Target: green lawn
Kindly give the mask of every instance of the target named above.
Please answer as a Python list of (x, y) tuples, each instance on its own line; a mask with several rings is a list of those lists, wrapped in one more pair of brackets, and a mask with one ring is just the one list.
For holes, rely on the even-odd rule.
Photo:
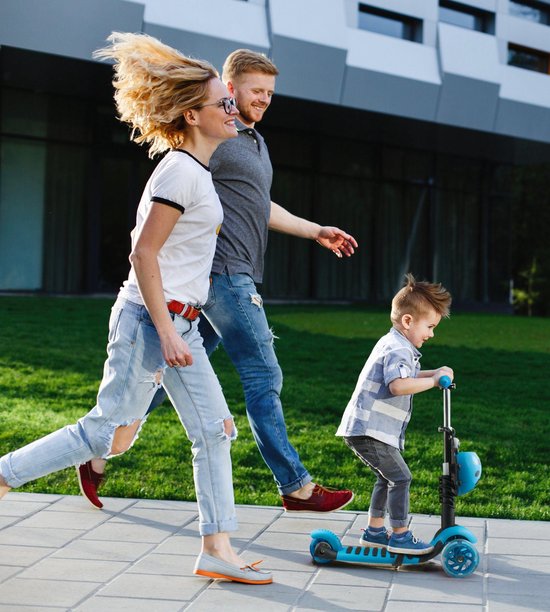
[[(483, 476), (476, 490), (457, 500), (458, 515), (550, 520), (550, 477), (548, 470), (550, 419), (546, 385), (550, 368), (550, 319), (457, 313), (438, 327), (435, 338), (423, 347), (422, 367), (427, 369), (446, 364), (454, 368), (458, 388), (453, 395), (453, 424), (462, 442), (461, 450), (476, 450), (483, 462)], [(105, 355), (107, 324), (111, 300), (27, 297), (0, 297), (0, 455), (77, 419), (93, 406)], [(366, 510), (374, 478), (334, 434), (359, 373), (375, 341), (390, 328), (387, 311), (358, 307), (268, 306), (268, 315), (277, 337), (277, 351), (285, 377), (283, 399), (290, 437), (315, 480), (328, 486), (353, 488), (357, 495), (350, 509)], [(167, 403), (153, 413), (132, 451), (111, 461), (103, 495), (194, 500), (189, 444), (172, 408)], [(409, 426), (405, 455), (414, 476), (411, 492), (411, 512), (439, 514), (437, 484), (441, 461), (441, 392), (434, 390), (416, 396), (413, 418)], [(271, 475), (259, 456), (247, 423), (240, 383), (222, 349), (212, 359), (240, 431), (233, 450), (236, 503), (280, 505)], [(79, 493), (73, 468), (22, 486), (23, 491), (75, 494)]]

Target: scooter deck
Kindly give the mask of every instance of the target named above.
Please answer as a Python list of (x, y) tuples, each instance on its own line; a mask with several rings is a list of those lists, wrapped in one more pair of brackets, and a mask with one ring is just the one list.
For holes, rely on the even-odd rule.
[(438, 553), (433, 551), (429, 553), (421, 555), (396, 553), (390, 552), (385, 548), (354, 546), (347, 546), (336, 552), (336, 557), (334, 561), (347, 563), (360, 564), (365, 564), (388, 567), (399, 567), (405, 565), (419, 565), (427, 562), (434, 558)]
[(339, 562), (351, 564), (365, 564), (382, 567), (392, 567), (396, 568), (406, 565), (420, 565), (433, 559), (440, 551), (440, 546), (429, 553), (421, 555), (396, 553), (389, 552), (386, 548), (355, 546), (344, 546), (339, 550), (335, 550), (323, 543), (319, 543), (316, 548), (314, 556), (321, 559), (325, 562)]

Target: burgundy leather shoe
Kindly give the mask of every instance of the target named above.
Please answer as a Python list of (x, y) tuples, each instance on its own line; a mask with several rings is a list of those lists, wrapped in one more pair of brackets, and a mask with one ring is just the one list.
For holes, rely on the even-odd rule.
[(92, 469), (91, 461), (89, 461), (82, 465), (76, 467), (81, 492), (94, 507), (102, 509), (103, 504), (98, 497), (97, 492), (104, 479), (104, 475), (96, 472)]
[(288, 512), (330, 512), (342, 509), (353, 500), (354, 496), (353, 492), (349, 490), (336, 490), (327, 488), (320, 485), (316, 484), (309, 499), (300, 499), (287, 495), (282, 496), (283, 508)]

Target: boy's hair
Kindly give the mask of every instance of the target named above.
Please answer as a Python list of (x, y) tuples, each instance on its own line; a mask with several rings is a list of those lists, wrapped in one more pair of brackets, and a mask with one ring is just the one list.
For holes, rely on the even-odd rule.
[(253, 72), (258, 72), (269, 75), (275, 76), (279, 75), (279, 71), (273, 62), (264, 54), (252, 51), (248, 49), (239, 49), (232, 52), (226, 59), (223, 66), (222, 76), (222, 80), (226, 83), (233, 80), (243, 74)]
[(217, 71), (209, 62), (188, 57), (150, 36), (143, 34), (113, 32), (108, 38), (110, 45), (94, 52), (94, 58), (114, 60), (114, 76), (115, 100), (120, 120), (128, 124), (132, 129), (131, 139), (139, 144), (146, 143), (150, 146), (149, 157), (171, 148), (177, 148), (183, 144), (187, 124), (183, 116), (184, 111), (200, 106), (208, 97), (210, 80), (220, 77)]
[(405, 277), (405, 285), (394, 297), (392, 301), (391, 319), (394, 324), (400, 323), (402, 316), (408, 314), (415, 316), (420, 316), (428, 313), (431, 308), (443, 317), (448, 318), (450, 314), (450, 307), (452, 298), (449, 292), (439, 283), (431, 283), (424, 281), (416, 281), (413, 275), (409, 273)]

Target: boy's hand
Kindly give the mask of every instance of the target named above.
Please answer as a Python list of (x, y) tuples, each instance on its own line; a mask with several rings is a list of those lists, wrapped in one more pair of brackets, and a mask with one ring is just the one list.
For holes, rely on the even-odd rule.
[(451, 367), (446, 366), (442, 366), (435, 371), (432, 379), (434, 383), (434, 387), (439, 387), (439, 381), (442, 376), (448, 376), (452, 381), (454, 378), (454, 373)]

